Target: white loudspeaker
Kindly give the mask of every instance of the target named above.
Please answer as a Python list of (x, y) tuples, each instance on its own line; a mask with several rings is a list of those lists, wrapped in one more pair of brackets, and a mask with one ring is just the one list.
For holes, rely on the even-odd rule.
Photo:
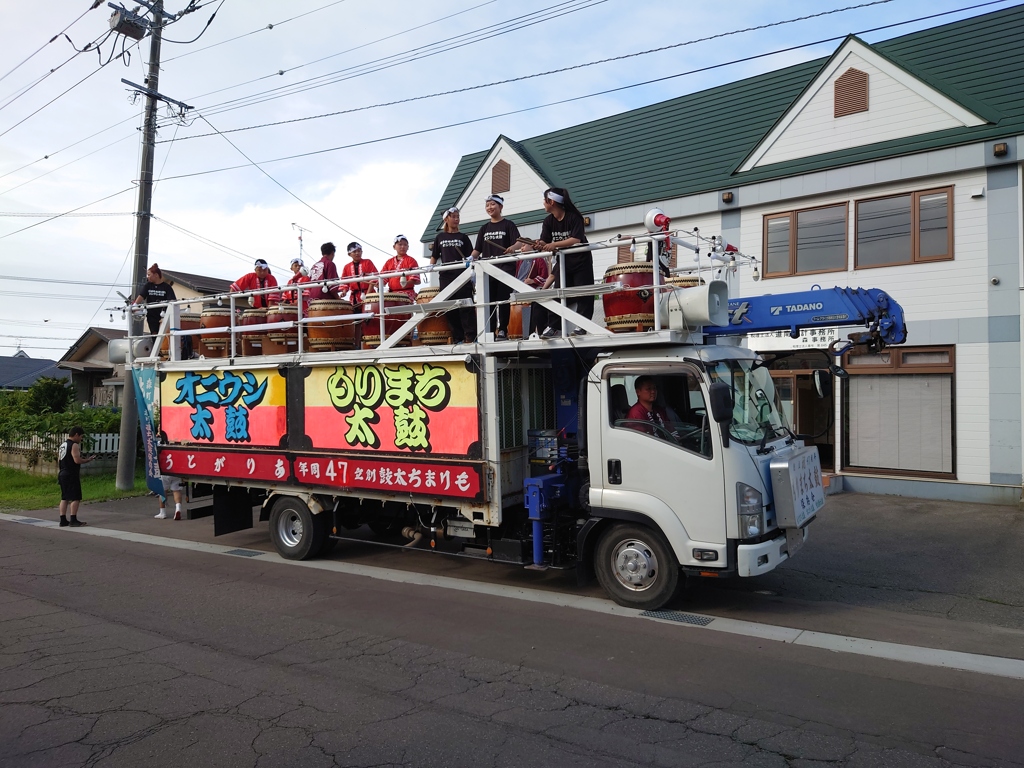
[(726, 282), (719, 280), (713, 280), (704, 285), (690, 288), (680, 288), (667, 292), (661, 302), (662, 325), (674, 330), (694, 330), (698, 327), (709, 326), (728, 326), (728, 288)]
[(133, 344), (132, 349), (133, 358), (143, 358), (151, 356), (153, 348), (153, 340), (146, 338), (136, 339)]
[(121, 339), (115, 339), (110, 341), (107, 348), (108, 356), (108, 361), (112, 364), (123, 364), (127, 362), (129, 346), (129, 339), (123, 338)]

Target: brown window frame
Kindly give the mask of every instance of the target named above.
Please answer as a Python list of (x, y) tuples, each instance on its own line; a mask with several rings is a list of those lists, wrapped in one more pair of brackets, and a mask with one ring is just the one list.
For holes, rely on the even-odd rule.
[[(861, 199), (854, 201), (854, 270), (874, 269), (922, 263), (930, 263), (955, 260), (954, 245), (954, 185), (948, 186)], [(911, 240), (910, 257), (908, 261), (891, 262), (882, 264), (859, 265), (859, 208), (861, 204), (882, 200), (907, 196), (911, 197)], [(919, 256), (920, 244), (920, 197), (943, 193), (947, 194), (947, 241), (946, 254), (941, 256), (923, 257)]]
[[(762, 230), (762, 273), (765, 279), (840, 272), (849, 270), (849, 200), (844, 202), (810, 207), (763, 215)], [(843, 207), (844, 211), (844, 266), (840, 268), (835, 268), (807, 271), (797, 271), (797, 242), (798, 238), (797, 217), (801, 212)], [(768, 221), (774, 219), (780, 219), (789, 217), (790, 232), (789, 237), (789, 270), (785, 272), (768, 272)]]

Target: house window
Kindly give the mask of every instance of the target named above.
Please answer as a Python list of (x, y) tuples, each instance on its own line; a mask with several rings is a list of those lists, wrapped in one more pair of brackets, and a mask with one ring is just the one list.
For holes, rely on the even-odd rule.
[(763, 270), (766, 277), (772, 277), (847, 270), (847, 203), (838, 205), (770, 215), (765, 217), (763, 250), (764, 254)]
[(503, 160), (499, 160), (492, 168), (491, 190), (491, 194), (498, 194), (506, 192), (510, 190), (510, 182), (511, 168), (510, 164)]
[(868, 74), (854, 68), (850, 68), (835, 80), (834, 87), (834, 117), (837, 118), (856, 113), (868, 111)]
[(856, 244), (855, 263), (858, 268), (866, 268), (953, 259), (952, 187), (856, 202)]
[(955, 478), (955, 348), (951, 347), (891, 348), (876, 354), (847, 356), (843, 365), (850, 375), (844, 385), (844, 419), (845, 469), (876, 473)]

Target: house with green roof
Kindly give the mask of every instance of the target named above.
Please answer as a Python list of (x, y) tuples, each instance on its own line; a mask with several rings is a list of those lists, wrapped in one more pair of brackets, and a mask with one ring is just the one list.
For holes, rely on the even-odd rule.
[[(745, 344), (759, 351), (808, 350), (773, 365), (777, 389), (797, 431), (813, 435), (838, 484), (848, 489), (933, 498), (1018, 503), (1022, 486), (1021, 292), (1024, 288), (1021, 153), (1024, 146), (1024, 6), (1018, 6), (871, 44), (851, 35), (826, 57), (535, 137), (497, 137), (491, 147), (462, 156), (420, 240), (432, 242), (445, 208), (461, 208), (464, 232), (472, 234), (485, 222), (484, 198), (495, 192), (505, 197), (504, 213), (529, 237), (539, 235), (544, 188), (565, 186), (586, 218), (590, 242), (643, 232), (644, 214), (660, 207), (703, 253), (677, 252), (675, 266), (728, 280), (731, 297), (782, 293), (835, 285), (883, 288), (902, 304), (908, 319), (908, 345), (845, 360), (849, 375), (824, 402), (811, 397), (810, 371), (815, 355), (847, 329), (820, 329), (795, 340), (775, 334), (748, 335)], [(735, 265), (708, 261), (706, 236), (719, 235), (742, 254)], [(623, 247), (594, 250), (595, 276), (618, 262), (644, 257)]]

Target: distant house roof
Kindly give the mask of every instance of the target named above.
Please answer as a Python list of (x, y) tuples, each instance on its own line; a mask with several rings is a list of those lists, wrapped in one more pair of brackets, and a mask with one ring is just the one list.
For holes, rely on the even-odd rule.
[(56, 361), (45, 359), (34, 359), (27, 356), (22, 351), (13, 356), (0, 356), (0, 389), (28, 389), (38, 378), (49, 377), (67, 379), (71, 376), (67, 371), (58, 370)]
[(56, 365), (60, 368), (74, 370), (114, 370), (114, 365), (85, 361), (99, 343), (106, 345), (113, 340), (127, 337), (128, 333), (126, 329), (121, 329), (98, 327), (90, 327), (82, 335), (69, 349)]
[(168, 270), (164, 269), (163, 274), (173, 284), (177, 283), (185, 286), (203, 295), (214, 295), (228, 292), (231, 284), (230, 280), (183, 272)]
[[(944, 129), (760, 166), (742, 172), (737, 170), (832, 58), (817, 59), (586, 123), (509, 143), (549, 184), (568, 187), (577, 206), (585, 214), (685, 196), (941, 148), (1015, 136), (1024, 132), (1024, 4), (872, 44), (870, 49), (988, 121), (983, 124)], [(462, 157), (420, 239), (426, 243), (433, 239), (445, 209), (455, 204), (490, 152), (478, 151)], [(542, 211), (515, 215), (519, 225), (541, 220)], [(463, 222), (463, 231), (471, 232), (481, 222)]]

